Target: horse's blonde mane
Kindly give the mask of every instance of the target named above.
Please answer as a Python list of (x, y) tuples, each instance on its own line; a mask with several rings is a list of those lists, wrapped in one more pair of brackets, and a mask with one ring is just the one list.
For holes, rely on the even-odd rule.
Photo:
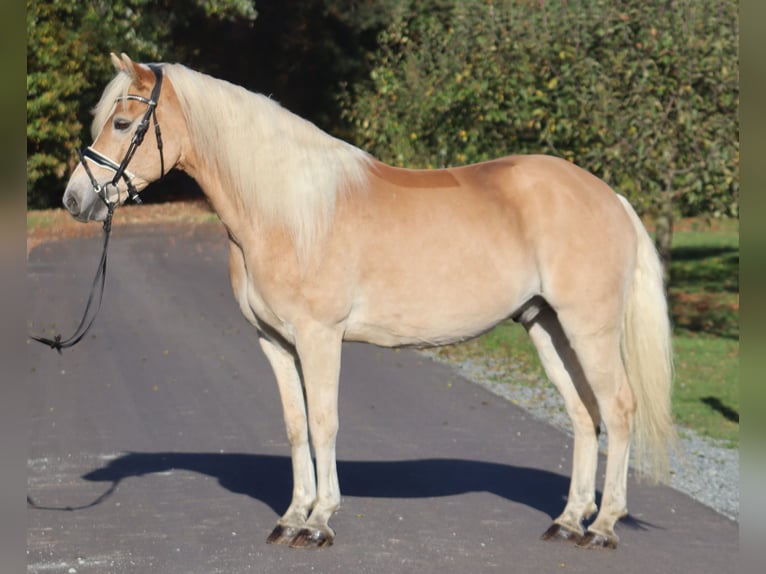
[(257, 216), (258, 220), (282, 226), (292, 235), (299, 257), (305, 255), (313, 244), (324, 235), (333, 218), (338, 194), (353, 190), (366, 190), (367, 168), (370, 158), (365, 152), (324, 132), (309, 122), (291, 113), (267, 97), (175, 64), (164, 66), (164, 71), (178, 96), (197, 155), (206, 160), (219, 178), (224, 189), (239, 196), (239, 200), (251, 216)]
[[(180, 102), (195, 150), (215, 170), (223, 189), (235, 194), (250, 216), (257, 216), (259, 221), (285, 227), (293, 239), (299, 256), (304, 256), (312, 245), (323, 236), (332, 221), (338, 195), (353, 190), (366, 190), (370, 156), (361, 150), (327, 134), (311, 123), (293, 114), (263, 95), (250, 92), (239, 86), (196, 72), (177, 64), (163, 64), (163, 72), (172, 84)], [(93, 111), (92, 136), (96, 138), (113, 112), (116, 100), (126, 95), (132, 82), (128, 73), (120, 72), (107, 86)]]

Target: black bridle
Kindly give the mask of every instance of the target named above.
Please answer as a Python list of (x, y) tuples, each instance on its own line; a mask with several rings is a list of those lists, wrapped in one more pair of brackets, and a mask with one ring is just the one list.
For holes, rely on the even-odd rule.
[[(142, 96), (130, 94), (124, 97), (117, 98), (116, 102), (128, 100), (135, 100), (147, 105), (147, 109), (137, 127), (125, 156), (119, 164), (91, 147), (78, 150), (79, 158), (90, 180), (94, 190), (108, 207), (110, 203), (108, 196), (108, 186), (113, 186), (117, 189), (119, 202), (119, 184), (120, 178), (125, 182), (129, 198), (137, 203), (141, 203), (137, 190), (132, 183), (133, 175), (127, 171), (127, 167), (138, 148), (142, 143), (152, 118), (154, 124), (157, 147), (160, 155), (161, 171), (161, 178), (164, 177), (164, 158), (160, 127), (156, 117), (156, 110), (162, 86), (163, 78), (161, 68), (155, 65), (148, 65), (155, 75), (156, 81), (149, 99)], [(113, 179), (103, 186), (97, 182), (86, 161), (87, 159), (99, 167), (113, 171), (114, 175)]]
[[(160, 154), (161, 172), (160, 178), (164, 177), (164, 163), (163, 148), (160, 129), (156, 116), (156, 109), (162, 86), (163, 76), (160, 66), (148, 65), (156, 77), (156, 81), (149, 99), (136, 95), (130, 94), (124, 97), (117, 98), (116, 102), (127, 100), (134, 100), (147, 104), (147, 110), (137, 127), (125, 156), (119, 164), (89, 146), (78, 150), (79, 160), (89, 178), (94, 191), (105, 204), (107, 208), (107, 216), (103, 223), (104, 239), (102, 254), (81, 321), (74, 333), (67, 339), (62, 341), (61, 334), (56, 334), (53, 339), (30, 335), (30, 339), (47, 345), (59, 352), (76, 344), (82, 339), (91, 327), (101, 307), (106, 277), (107, 256), (113, 212), (119, 201), (119, 183), (121, 179), (125, 182), (129, 198), (137, 203), (141, 203), (136, 189), (132, 182), (134, 176), (126, 169), (137, 149), (142, 143), (152, 118), (154, 124), (157, 147)], [(98, 183), (91, 171), (87, 161), (92, 162), (99, 167), (114, 171), (114, 179), (103, 185)], [(117, 190), (117, 203), (110, 201), (108, 191), (109, 186), (114, 186)], [(95, 310), (88, 321), (89, 312), (98, 290), (98, 302)]]

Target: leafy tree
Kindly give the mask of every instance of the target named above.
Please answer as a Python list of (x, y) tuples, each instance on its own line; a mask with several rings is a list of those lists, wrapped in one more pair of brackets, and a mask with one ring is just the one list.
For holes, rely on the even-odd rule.
[(88, 63), (87, 53), (91, 42), (90, 34), (78, 34), (69, 26), (60, 26), (59, 22), (83, 21), (85, 9), (84, 4), (63, 2), (53, 3), (32, 1), (27, 1), (27, 125), (28, 203), (33, 206), (40, 205), (45, 200), (34, 192), (36, 185), (45, 184), (62, 177), (67, 168), (67, 159), (73, 155), (74, 147), (70, 135), (82, 131), (81, 119), (78, 115), (80, 94), (88, 88), (87, 65), (81, 66), (76, 63)]
[[(58, 205), (62, 187), (74, 162), (76, 141), (89, 139), (85, 131), (90, 119), (88, 113), (113, 72), (105, 53), (125, 51), (138, 61), (176, 61), (271, 96), (295, 112), (338, 134), (349, 126), (340, 120), (337, 93), (340, 82), (353, 84), (369, 74), (369, 63), (364, 55), (375, 48), (378, 34), (389, 21), (388, 15), (399, 0), (288, 0), (277, 2), (258, 2), (257, 20), (253, 0), (127, 0), (67, 2), (60, 0), (28, 0), (28, 204), (33, 207)], [(450, 0), (429, 0), (436, 5)]]
[(341, 136), (345, 136), (349, 126), (340, 120), (340, 112), (337, 95), (340, 83), (353, 84), (369, 76), (369, 63), (365, 55), (376, 48), (378, 35), (388, 23), (391, 11), (400, 0), (285, 0), (278, 2), (258, 2), (258, 18), (251, 30), (229, 30), (226, 36), (239, 35), (236, 45), (247, 57), (231, 58), (233, 47), (230, 43), (218, 43), (205, 46), (205, 50), (214, 52), (213, 60), (226, 63), (216, 74), (255, 91), (268, 94), (290, 110)]
[(345, 118), (355, 127), (357, 143), (394, 164), (426, 167), (474, 162), (509, 153), (551, 153), (573, 161), (599, 175), (629, 197), (639, 210), (656, 216), (667, 232), (658, 234), (661, 252), (668, 259), (674, 214), (738, 215), (738, 82), (736, 0), (667, 0), (663, 2), (584, 0), (577, 2), (454, 0), (448, 10), (437, 12), (416, 11), (414, 2), (402, 1), (379, 40), (379, 49), (373, 55), (369, 82), (348, 88), (341, 97)]

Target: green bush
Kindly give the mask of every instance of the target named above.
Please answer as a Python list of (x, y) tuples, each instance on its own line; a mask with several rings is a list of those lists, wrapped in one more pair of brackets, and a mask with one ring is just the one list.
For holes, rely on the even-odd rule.
[(466, 164), (512, 153), (550, 153), (573, 161), (605, 179), (644, 212), (660, 213), (671, 203), (682, 215), (738, 216), (738, 80), (736, 0), (678, 0), (661, 2), (590, 0), (576, 2), (463, 0), (441, 3), (443, 10), (414, 9), (416, 2), (402, 2), (379, 41), (379, 50), (371, 56), (373, 69), (368, 84), (347, 87), (341, 98), (345, 117), (354, 127), (357, 143), (389, 163), (417, 167)]

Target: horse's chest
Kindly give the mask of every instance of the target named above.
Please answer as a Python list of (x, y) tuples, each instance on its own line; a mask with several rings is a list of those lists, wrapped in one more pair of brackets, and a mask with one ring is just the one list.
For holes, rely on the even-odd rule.
[(276, 310), (274, 302), (264, 295), (255, 282), (249, 282), (248, 289), (247, 303), (249, 307), (256, 319), (256, 326), (263, 331), (275, 331), (288, 341), (293, 342), (293, 330), (291, 324)]
[(290, 324), (278, 310), (278, 305), (273, 296), (269, 296), (269, 289), (264, 289), (263, 282), (249, 272), (244, 266), (236, 273), (232, 273), (232, 287), (241, 311), (248, 321), (261, 331), (268, 333), (277, 333), (286, 340), (292, 342), (293, 338), (293, 330)]

